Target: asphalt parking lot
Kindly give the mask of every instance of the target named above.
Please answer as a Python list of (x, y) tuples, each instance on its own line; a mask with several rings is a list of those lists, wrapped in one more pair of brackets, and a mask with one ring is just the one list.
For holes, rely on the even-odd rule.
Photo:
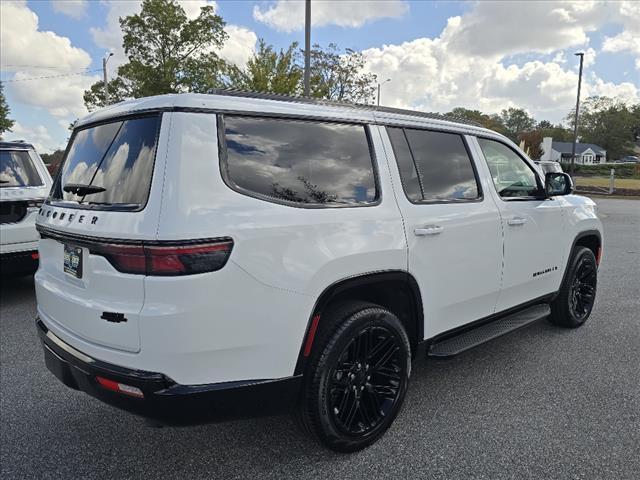
[(605, 250), (595, 310), (585, 326), (577, 330), (563, 330), (542, 322), (447, 361), (416, 359), (405, 407), (383, 440), (357, 455), (340, 455), (324, 450), (299, 432), (291, 417), (272, 417), (185, 428), (151, 428), (144, 421), (63, 386), (45, 368), (34, 325), (35, 301), (31, 279), (4, 280), (0, 287), (0, 334), (1, 478), (333, 478), (556, 478), (631, 479), (640, 477), (640, 200), (597, 200), (605, 228)]

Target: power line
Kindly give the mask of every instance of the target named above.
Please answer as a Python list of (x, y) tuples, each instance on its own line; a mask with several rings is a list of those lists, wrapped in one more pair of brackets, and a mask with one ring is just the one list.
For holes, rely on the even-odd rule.
[(70, 73), (66, 74), (54, 75), (35, 77), (24, 78), (20, 79), (2, 80), (2, 83), (11, 83), (16, 82), (36, 80), (45, 79), (65, 77), (71, 76), (84, 75), (95, 72), (101, 71), (101, 69), (94, 69), (92, 70), (87, 70), (80, 72)]
[(49, 69), (53, 70), (58, 69), (65, 69), (66, 67), (57, 66), (37, 65), (20, 65), (10, 64), (6, 64), (4, 65), (0, 65), (0, 68), (32, 68)]

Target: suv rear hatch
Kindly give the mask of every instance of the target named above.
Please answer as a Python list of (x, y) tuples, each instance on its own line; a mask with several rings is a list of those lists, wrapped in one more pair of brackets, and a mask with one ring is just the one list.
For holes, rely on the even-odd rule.
[[(37, 223), (41, 236), (40, 246), (41, 264), (35, 279), (39, 312), (45, 322), (63, 334), (103, 347), (132, 352), (140, 350), (139, 315), (144, 303), (144, 274), (123, 273), (106, 253), (113, 244), (136, 245), (156, 237), (163, 174), (158, 175), (159, 181), (152, 182), (162, 114), (154, 113), (103, 122), (81, 127), (74, 132), (59, 174), (53, 186), (50, 198), (41, 209)], [(155, 170), (163, 171), (163, 167), (156, 165)]]

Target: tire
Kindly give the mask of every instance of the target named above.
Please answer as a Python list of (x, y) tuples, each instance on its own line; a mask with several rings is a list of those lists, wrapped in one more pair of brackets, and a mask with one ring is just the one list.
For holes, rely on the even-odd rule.
[(597, 286), (597, 273), (598, 267), (595, 256), (589, 248), (579, 247), (573, 253), (565, 279), (556, 298), (551, 304), (551, 322), (559, 326), (569, 328), (577, 328), (584, 324), (589, 317), (595, 301)]
[(377, 305), (361, 302), (346, 302), (328, 310), (323, 316), (324, 326), (314, 346), (305, 375), (305, 381), (299, 413), (300, 423), (322, 444), (335, 451), (346, 453), (361, 450), (378, 440), (387, 430), (399, 412), (405, 397), (411, 368), (411, 350), (407, 334), (400, 320), (391, 312)]

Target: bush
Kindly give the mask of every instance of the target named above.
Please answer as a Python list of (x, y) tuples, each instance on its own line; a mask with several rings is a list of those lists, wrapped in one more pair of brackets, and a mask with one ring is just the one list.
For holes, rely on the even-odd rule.
[[(616, 164), (608, 163), (610, 164), (590, 165), (583, 165), (575, 164), (575, 173), (580, 175), (589, 176), (609, 176), (611, 168), (614, 168), (616, 178), (640, 178), (640, 164)], [(563, 164), (563, 169), (568, 172), (568, 165)]]

